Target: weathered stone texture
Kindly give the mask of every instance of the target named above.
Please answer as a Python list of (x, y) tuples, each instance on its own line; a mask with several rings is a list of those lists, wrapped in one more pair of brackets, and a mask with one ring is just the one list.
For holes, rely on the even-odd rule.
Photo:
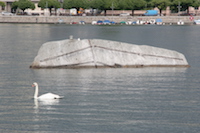
[(138, 45), (119, 42), (106, 40), (94, 39), (86, 39), (82, 40), (76, 39), (69, 39), (65, 40), (49, 42), (42, 45), (42, 46), (39, 50), (38, 54), (35, 58), (30, 68), (45, 68), (64, 67), (69, 68), (92, 67), (134, 67), (157, 66), (179, 66), (185, 67), (189, 66), (187, 61), (184, 55), (178, 52), (161, 48), (154, 47), (143, 45)]

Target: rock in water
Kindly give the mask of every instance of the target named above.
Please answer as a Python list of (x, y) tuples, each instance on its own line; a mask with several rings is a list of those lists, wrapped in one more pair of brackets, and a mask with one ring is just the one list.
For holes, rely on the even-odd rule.
[(84, 68), (97, 67), (95, 68), (102, 67), (163, 67), (189, 67), (188, 63), (184, 55), (178, 52), (161, 48), (143, 45), (139, 45), (131, 44), (120, 42), (106, 40), (94, 39), (86, 39), (82, 40), (78, 39), (71, 39), (73, 38), (64, 40), (48, 42), (42, 45), (38, 52), (38, 54), (35, 58), (30, 68), (58, 68), (62, 67), (67, 68), (79, 68), (86, 67)]

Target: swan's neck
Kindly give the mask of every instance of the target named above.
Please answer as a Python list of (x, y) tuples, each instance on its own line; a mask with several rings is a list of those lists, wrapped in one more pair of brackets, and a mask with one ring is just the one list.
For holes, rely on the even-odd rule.
[(34, 99), (37, 99), (38, 97), (38, 84), (37, 86), (36, 84), (35, 89)]

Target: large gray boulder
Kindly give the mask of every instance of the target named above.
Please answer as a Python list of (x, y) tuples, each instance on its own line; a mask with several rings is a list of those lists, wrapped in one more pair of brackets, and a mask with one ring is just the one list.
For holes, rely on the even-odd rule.
[(161, 48), (143, 45), (139, 45), (131, 44), (120, 42), (106, 40), (94, 39), (86, 39), (82, 40), (78, 39), (67, 39), (65, 40), (48, 42), (42, 45), (38, 52), (38, 54), (35, 58), (30, 68), (58, 68), (63, 67), (67, 68), (96, 67), (155, 67), (162, 67), (160, 66), (168, 67), (172, 66), (173, 67), (189, 67), (188, 63), (184, 55), (178, 52)]

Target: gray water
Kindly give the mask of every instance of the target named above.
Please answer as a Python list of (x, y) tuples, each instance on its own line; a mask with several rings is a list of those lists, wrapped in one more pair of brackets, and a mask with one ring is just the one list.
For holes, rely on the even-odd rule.
[[(50, 25), (46, 24), (42, 25), (38, 24), (0, 24), (0, 99), (0, 132), (17, 133), (25, 132), (30, 133), (123, 133), (196, 133), (200, 131), (200, 75), (199, 69), (200, 65), (199, 59), (200, 55), (200, 26), (103, 26), (81, 25)], [(32, 62), (42, 44), (48, 41), (59, 40), (69, 38), (70, 34), (77, 38), (92, 38), (113, 40), (143, 45), (148, 45), (175, 50), (184, 54), (191, 66), (190, 68), (130, 68), (126, 69), (122, 68), (116, 69), (107, 68), (103, 69), (29, 69), (29, 66)], [(34, 90), (31, 86), (33, 82), (38, 82), (40, 89), (40, 94), (51, 92), (64, 96), (64, 99), (44, 102), (36, 101), (33, 98)]]

